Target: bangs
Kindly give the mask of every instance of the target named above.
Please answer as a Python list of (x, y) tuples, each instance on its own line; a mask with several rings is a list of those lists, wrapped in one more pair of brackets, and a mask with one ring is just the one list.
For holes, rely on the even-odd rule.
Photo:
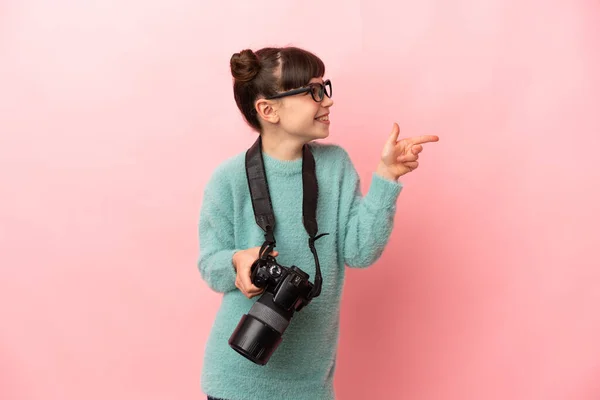
[(309, 83), (311, 79), (316, 78), (323, 77), (325, 73), (325, 67), (323, 61), (311, 52), (294, 47), (290, 47), (280, 52), (281, 64), (281, 89), (285, 91), (305, 86)]

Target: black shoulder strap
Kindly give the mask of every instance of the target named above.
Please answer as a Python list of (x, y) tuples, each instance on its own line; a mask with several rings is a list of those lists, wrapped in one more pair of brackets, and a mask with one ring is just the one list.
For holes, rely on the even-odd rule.
[[(247, 176), (256, 222), (265, 233), (265, 241), (260, 252), (260, 257), (264, 258), (272, 251), (276, 244), (274, 233), (275, 221), (262, 154), (262, 141), (260, 136), (246, 154), (246, 166)], [(313, 155), (308, 146), (304, 144), (302, 169), (303, 185), (303, 224), (309, 236), (309, 246), (315, 260), (316, 272), (314, 286), (311, 297), (315, 297), (320, 294), (322, 283), (322, 276), (314, 242), (329, 233), (317, 235), (318, 227), (316, 216), (318, 197), (318, 186), (315, 162)]]
[(308, 146), (304, 144), (303, 153), (302, 175), (303, 181), (303, 223), (307, 232), (312, 239), (316, 237), (318, 230), (318, 225), (316, 219), (316, 215), (318, 195), (318, 184), (316, 176), (315, 160)]
[(265, 240), (271, 242), (275, 246), (275, 241), (273, 233), (275, 224), (275, 218), (273, 213), (269, 189), (263, 162), (261, 146), (261, 138), (260, 135), (258, 139), (246, 153), (245, 164), (246, 162), (246, 173), (256, 222), (265, 233)]

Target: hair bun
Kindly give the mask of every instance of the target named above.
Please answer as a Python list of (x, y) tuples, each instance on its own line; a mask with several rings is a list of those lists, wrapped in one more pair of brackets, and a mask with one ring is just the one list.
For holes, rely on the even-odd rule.
[(233, 55), (230, 61), (230, 65), (232, 74), (235, 79), (241, 82), (249, 82), (260, 72), (260, 63), (258, 58), (252, 50), (247, 49)]

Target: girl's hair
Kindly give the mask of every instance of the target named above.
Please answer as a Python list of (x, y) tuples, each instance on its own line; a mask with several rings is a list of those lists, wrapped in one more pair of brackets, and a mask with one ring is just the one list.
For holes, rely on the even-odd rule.
[(236, 103), (249, 125), (260, 133), (261, 128), (254, 102), (259, 98), (272, 96), (278, 92), (297, 88), (307, 85), (312, 78), (325, 76), (325, 66), (320, 58), (308, 51), (295, 47), (272, 48), (268, 47), (254, 52), (249, 49), (233, 54), (230, 60), (230, 68), (234, 79), (233, 90)]

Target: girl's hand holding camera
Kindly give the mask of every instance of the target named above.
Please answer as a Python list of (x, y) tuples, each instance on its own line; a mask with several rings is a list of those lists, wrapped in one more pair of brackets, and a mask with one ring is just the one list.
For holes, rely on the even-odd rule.
[[(251, 267), (255, 261), (259, 258), (259, 253), (261, 248), (260, 246), (236, 252), (232, 259), (234, 268), (237, 274), (235, 284), (236, 286), (246, 297), (251, 298), (256, 296), (262, 293), (264, 289), (256, 287), (251, 281)], [(270, 254), (275, 257), (278, 255), (278, 251), (272, 251)]]

